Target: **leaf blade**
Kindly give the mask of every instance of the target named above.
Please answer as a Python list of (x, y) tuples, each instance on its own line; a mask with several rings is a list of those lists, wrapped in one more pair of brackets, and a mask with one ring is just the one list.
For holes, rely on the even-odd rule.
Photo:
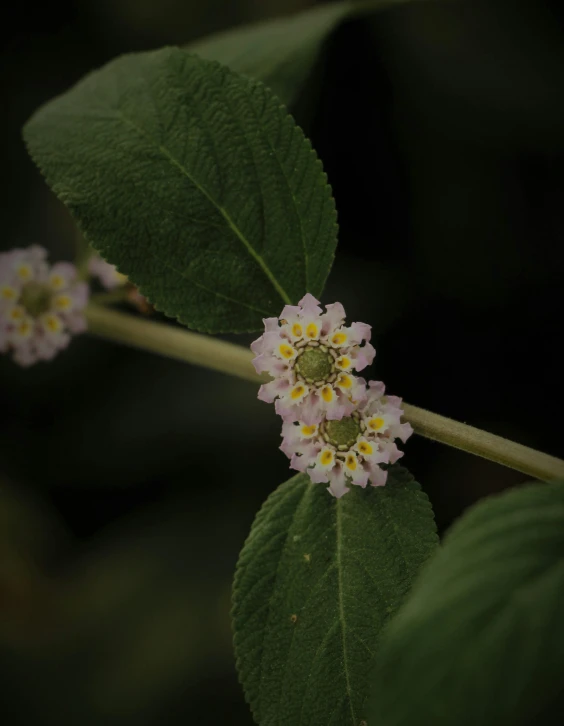
[(158, 309), (190, 326), (206, 332), (237, 332), (260, 329), (262, 316), (277, 315), (284, 302), (295, 302), (308, 290), (319, 296), (333, 260), (336, 243), (336, 213), (325, 175), (308, 141), (268, 89), (225, 68), (174, 48), (123, 57), (87, 77), (68, 93), (44, 107), (25, 125), (24, 134), (30, 151), (56, 193), (64, 201), (95, 248), (133, 280)]
[(323, 55), (324, 46), (341, 24), (357, 18), (368, 18), (408, 0), (375, 0), (360, 2), (356, 0), (343, 0), (339, 2), (326, 3), (295, 14), (257, 22), (212, 34), (189, 44), (186, 49), (210, 60), (216, 60), (237, 72), (262, 81), (288, 106), (292, 107), (307, 84), (318, 61)]
[[(429, 502), (406, 470), (395, 466), (390, 472), (390, 485), (365, 491), (354, 489), (340, 501), (329, 497), (323, 487), (312, 485), (307, 477), (299, 474), (273, 493), (259, 513), (239, 560), (234, 586), (233, 603), (234, 638), (238, 672), (256, 720), (261, 726), (279, 724), (358, 724), (363, 715), (367, 683), (366, 674), (383, 625), (396, 610), (409, 588), (415, 572), (436, 545), (436, 534)], [(400, 541), (406, 546), (404, 552), (397, 546)], [(410, 524), (401, 521), (406, 514)], [(368, 564), (362, 559), (368, 553)]]
[(351, 12), (351, 2), (339, 2), (321, 6), (298, 14), (252, 24), (215, 34), (190, 44), (187, 49), (209, 60), (215, 60), (238, 72), (264, 82), (288, 107), (293, 104), (304, 85), (321, 51), (322, 46), (329, 36)]
[(419, 722), (441, 724), (456, 722), (461, 725), (534, 722), (545, 709), (552, 709), (552, 700), (562, 696), (560, 675), (564, 666), (564, 630), (562, 626), (561, 605), (564, 595), (564, 484), (556, 483), (550, 485), (534, 484), (491, 498), (475, 506), (449, 532), (440, 551), (423, 570), (410, 598), (386, 633), (373, 677), (375, 687), (371, 702), (371, 719), (394, 726), (412, 723), (416, 714)]

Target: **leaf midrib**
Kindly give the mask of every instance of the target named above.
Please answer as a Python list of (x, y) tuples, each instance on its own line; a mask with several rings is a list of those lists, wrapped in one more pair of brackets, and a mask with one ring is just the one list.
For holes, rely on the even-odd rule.
[(357, 723), (356, 716), (353, 704), (346, 643), (346, 629), (345, 612), (343, 594), (342, 569), (341, 547), (342, 543), (342, 530), (341, 513), (342, 499), (338, 499), (335, 504), (336, 508), (336, 552), (338, 579), (338, 588), (339, 614), (341, 626), (344, 671), (348, 701), (353, 725)]
[(180, 171), (208, 200), (220, 213), (227, 223), (229, 227), (261, 269), (276, 291), (282, 299), (285, 304), (292, 304), (291, 298), (280, 284), (267, 265), (261, 255), (257, 253), (245, 236), (233, 221), (228, 213), (190, 173), (186, 168), (165, 146), (154, 141), (154, 139), (120, 110), (118, 110), (119, 116), (142, 136), (153, 143), (154, 147)]

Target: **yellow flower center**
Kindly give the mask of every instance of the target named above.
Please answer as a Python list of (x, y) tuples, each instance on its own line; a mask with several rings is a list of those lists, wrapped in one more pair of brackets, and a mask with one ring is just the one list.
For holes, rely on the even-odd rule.
[(53, 315), (49, 315), (44, 317), (44, 322), (49, 331), (55, 333), (59, 332), (61, 329), (61, 323), (58, 317)]
[(342, 346), (347, 340), (347, 336), (345, 333), (341, 332), (337, 332), (332, 336), (331, 341), (334, 346)]
[(53, 274), (50, 279), (50, 281), (52, 289), (57, 290), (61, 289), (65, 284), (65, 280), (61, 275), (57, 274)]
[(373, 448), (369, 443), (365, 441), (361, 441), (358, 445), (358, 449), (361, 454), (368, 456), (372, 454), (373, 452)]
[(334, 393), (333, 389), (329, 385), (325, 386), (321, 389), (321, 396), (323, 400), (327, 403), (329, 403), (333, 401), (334, 397)]
[(293, 358), (295, 354), (294, 348), (287, 344), (284, 343), (279, 346), (279, 350), (280, 354), (284, 359), (289, 360)]
[(377, 431), (384, 427), (385, 422), (383, 418), (379, 417), (374, 417), (368, 422), (368, 427), (373, 431)]
[(290, 395), (292, 399), (292, 400), (296, 400), (302, 397), (305, 393), (305, 388), (303, 385), (299, 384), (293, 388)]
[(332, 451), (325, 449), (321, 454), (320, 458), (320, 462), (323, 466), (327, 466), (332, 463), (333, 459), (334, 459), (334, 455)]
[(20, 264), (16, 269), (17, 275), (22, 281), (26, 281), (31, 280), (33, 275), (32, 270), (30, 266), (26, 264)]
[(314, 323), (309, 323), (306, 329), (306, 337), (313, 340), (317, 338), (319, 334), (319, 330), (317, 325)]
[(349, 470), (354, 471), (357, 469), (357, 460), (353, 453), (346, 456), (346, 466)]
[(351, 377), (345, 374), (341, 374), (338, 379), (336, 385), (342, 388), (351, 388), (353, 383), (353, 381)]
[(19, 335), (23, 337), (27, 337), (31, 332), (31, 325), (29, 321), (24, 321), (17, 326), (17, 331)]
[(303, 425), (301, 428), (301, 432), (303, 436), (311, 436), (315, 434), (317, 430), (317, 426), (315, 425)]
[(60, 294), (56, 296), (53, 300), (53, 304), (56, 309), (62, 311), (68, 310), (71, 306), (72, 301), (69, 295)]
[(21, 306), (16, 306), (10, 310), (9, 316), (12, 320), (16, 321), (24, 319), (25, 311)]
[(298, 323), (294, 323), (292, 327), (292, 332), (293, 336), (297, 338), (301, 338), (303, 335), (303, 331), (302, 326)]
[(17, 295), (16, 291), (13, 287), (6, 285), (0, 287), (0, 294), (4, 300), (12, 300), (16, 299)]

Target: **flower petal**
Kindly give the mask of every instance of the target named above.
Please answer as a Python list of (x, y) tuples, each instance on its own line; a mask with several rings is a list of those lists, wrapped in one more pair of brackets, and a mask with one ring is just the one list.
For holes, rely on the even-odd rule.
[(300, 317), (301, 312), (301, 308), (299, 306), (287, 305), (283, 308), (280, 316), (280, 320), (296, 319)]
[(14, 348), (13, 356), (13, 360), (21, 366), (24, 367), (28, 367), (36, 363), (39, 359), (32, 343), (26, 342)]
[(339, 302), (326, 305), (327, 312), (321, 316), (322, 324), (322, 335), (325, 337), (329, 335), (338, 328), (343, 325), (346, 317), (345, 311), (343, 305)]
[(291, 457), (290, 466), (293, 469), (300, 472), (305, 472), (308, 466), (308, 460), (304, 457), (294, 453)]
[(406, 443), (407, 439), (413, 434), (414, 430), (410, 423), (406, 422), (401, 424), (397, 427), (397, 432), (395, 435), (404, 443)]
[(380, 467), (375, 465), (375, 466), (370, 467), (369, 482), (374, 487), (380, 486), (384, 486), (386, 483), (388, 475), (388, 472), (384, 470)]
[(321, 315), (322, 311), (318, 300), (314, 296), (309, 293), (307, 293), (299, 302), (298, 304), (301, 309), (301, 313), (302, 317), (307, 316), (317, 317)]
[(318, 424), (321, 420), (323, 416), (323, 412), (318, 394), (316, 390), (309, 393), (302, 401), (298, 413), (293, 415), (295, 418), (299, 418), (304, 424), (309, 425)]
[(74, 305), (73, 308), (74, 310), (79, 311), (84, 309), (88, 301), (90, 292), (87, 283), (83, 282), (76, 282), (72, 287), (69, 293), (73, 300)]
[(327, 489), (335, 498), (340, 498), (350, 490), (347, 484), (347, 482), (342, 465), (338, 464), (332, 471), (330, 475), (330, 483)]
[(320, 404), (328, 420), (341, 420), (343, 417), (351, 415), (355, 408), (354, 404), (349, 399), (347, 395), (340, 390), (333, 390), (334, 395), (331, 401), (321, 399)]
[(251, 361), (257, 373), (260, 374), (266, 372), (273, 376), (278, 377), (288, 376), (290, 374), (290, 370), (288, 364), (273, 355), (269, 353), (264, 353), (256, 357)]
[(376, 354), (375, 349), (369, 342), (362, 347), (356, 348), (350, 353), (354, 361), (354, 368), (359, 372), (372, 363)]
[(364, 341), (369, 341), (371, 337), (371, 326), (365, 323), (359, 322), (353, 322), (348, 330), (350, 343), (352, 344), (359, 345)]
[(330, 481), (331, 473), (330, 471), (316, 467), (314, 467), (308, 471), (309, 476), (313, 484), (322, 483), (326, 483)]
[(78, 334), (86, 331), (88, 326), (87, 325), (87, 321), (84, 315), (80, 312), (73, 312), (65, 316), (65, 320), (66, 326), (69, 331), (74, 334)]
[(259, 390), (258, 397), (259, 399), (268, 403), (273, 403), (277, 396), (284, 395), (290, 387), (290, 382), (286, 378), (282, 379), (276, 379), (262, 385)]

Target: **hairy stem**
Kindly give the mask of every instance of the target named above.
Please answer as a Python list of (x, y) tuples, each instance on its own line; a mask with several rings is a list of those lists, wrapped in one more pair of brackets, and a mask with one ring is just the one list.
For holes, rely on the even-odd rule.
[(564, 461), (541, 452), (488, 432), (439, 415), (404, 402), (404, 418), (410, 422), (416, 433), (425, 437), (462, 450), (516, 470), (541, 480), (564, 479)]
[[(230, 374), (257, 384), (267, 381), (269, 377), (257, 375), (251, 364), (252, 354), (249, 349), (209, 336), (191, 332), (165, 323), (156, 322), (108, 309), (92, 303), (86, 310), (90, 333), (103, 338), (168, 357)], [(498, 436), (408, 404), (404, 404), (405, 419), (411, 423), (416, 433), (425, 437), (501, 464), (541, 480), (564, 479), (564, 461)]]
[(91, 303), (86, 310), (89, 332), (103, 338), (178, 360), (209, 368), (257, 383), (265, 382), (269, 378), (258, 376), (250, 362), (252, 357), (251, 352), (244, 347), (225, 342), (214, 337), (192, 332), (166, 323), (151, 321), (143, 318), (109, 309), (97, 304)]

